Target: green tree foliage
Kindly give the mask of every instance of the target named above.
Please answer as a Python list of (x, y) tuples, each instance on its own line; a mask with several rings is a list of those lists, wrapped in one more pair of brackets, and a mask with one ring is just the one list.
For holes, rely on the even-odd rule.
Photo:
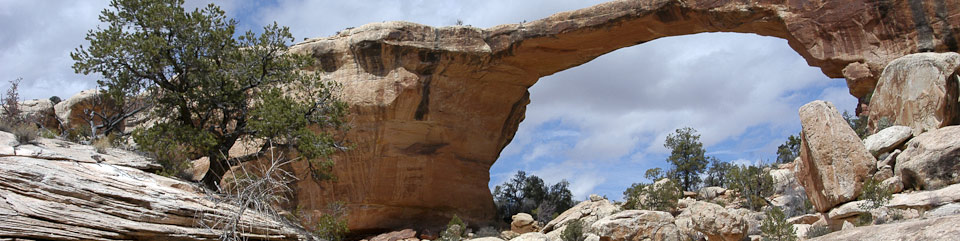
[(340, 241), (344, 240), (349, 232), (346, 208), (342, 202), (335, 202), (329, 204), (326, 212), (320, 215), (317, 219), (317, 225), (313, 233), (323, 240), (334, 241)]
[(868, 127), (868, 116), (854, 116), (845, 110), (841, 116), (862, 140), (871, 134)]
[[(888, 203), (892, 198), (893, 192), (887, 188), (883, 186), (881, 181), (869, 178), (864, 181), (862, 188), (862, 192), (858, 198), (858, 199), (866, 201), (858, 205), (861, 209), (870, 210), (882, 207)], [(873, 224), (873, 216), (870, 212), (866, 212), (858, 217), (858, 226)]]
[(463, 239), (466, 234), (464, 231), (466, 230), (466, 224), (455, 214), (449, 222), (448, 221), (447, 227), (441, 234), (439, 240), (444, 241), (459, 241)]
[(802, 133), (795, 136), (793, 135), (789, 136), (786, 142), (778, 147), (777, 153), (778, 155), (777, 159), (777, 163), (788, 163), (793, 161), (799, 156), (800, 150), (801, 140), (800, 136)]
[(795, 229), (791, 223), (787, 222), (787, 218), (782, 210), (777, 207), (771, 207), (766, 211), (760, 227), (761, 231), (761, 235), (764, 241), (795, 241), (798, 239), (795, 233)]
[(623, 206), (629, 209), (665, 211), (674, 211), (677, 205), (677, 200), (682, 197), (682, 192), (678, 183), (671, 179), (662, 179), (652, 184), (634, 183), (631, 187), (624, 191), (623, 195), (626, 200)]
[(512, 216), (518, 213), (527, 213), (536, 215), (537, 220), (545, 223), (550, 221), (554, 217), (560, 213), (574, 206), (572, 193), (569, 189), (569, 183), (565, 180), (549, 186), (547, 186), (543, 180), (534, 175), (528, 175), (523, 171), (518, 171), (511, 180), (495, 187), (494, 192), (494, 200), (498, 210), (498, 217), (505, 222), (510, 222)]
[(644, 177), (652, 181), (654, 180), (658, 180), (666, 177), (666, 176), (665, 172), (664, 174), (661, 168), (652, 168), (645, 171)]
[(584, 222), (578, 219), (577, 219), (567, 222), (566, 227), (561, 234), (561, 241), (582, 241), (585, 239), (583, 235), (584, 235), (584, 226), (585, 226)]
[(674, 167), (668, 172), (672, 179), (678, 180), (682, 190), (693, 190), (700, 184), (700, 174), (705, 171), (708, 162), (705, 156), (705, 151), (702, 144), (699, 139), (700, 137), (694, 129), (687, 127), (678, 129), (674, 133), (667, 136), (664, 146), (671, 150), (671, 154), (666, 160)]
[(724, 162), (715, 157), (710, 157), (711, 162), (710, 166), (707, 170), (707, 175), (704, 181), (704, 185), (709, 186), (728, 187), (728, 182), (727, 178), (729, 170), (734, 166), (728, 162)]
[(752, 210), (757, 211), (768, 204), (765, 198), (773, 194), (774, 190), (772, 176), (761, 166), (743, 166), (735, 165), (728, 171), (729, 188), (738, 192), (742, 198), (746, 199), (744, 206)]
[[(337, 86), (321, 79), (319, 74), (300, 71), (314, 64), (309, 56), (287, 53), (288, 45), (293, 39), (288, 28), (273, 24), (265, 27), (259, 35), (251, 31), (235, 35), (236, 21), (227, 18), (221, 9), (212, 4), (202, 9), (184, 11), (181, 0), (112, 0), (109, 8), (101, 12), (102, 26), (88, 33), (89, 46), (79, 48), (70, 55), (76, 61), (73, 67), (79, 73), (87, 74), (96, 73), (104, 77), (97, 83), (121, 105), (135, 96), (146, 95), (155, 102), (152, 115), (159, 121), (152, 128), (135, 131), (135, 140), (146, 151), (154, 153), (171, 152), (167, 147), (178, 147), (186, 158), (209, 157), (210, 167), (202, 182), (211, 188), (215, 188), (225, 172), (242, 161), (255, 159), (271, 147), (296, 149), (302, 158), (308, 161), (315, 178), (326, 178), (332, 162), (324, 157), (339, 148), (331, 133), (342, 128), (346, 105), (334, 98), (333, 91)], [(225, 156), (239, 139), (263, 140), (261, 151), (245, 158), (229, 159)]]

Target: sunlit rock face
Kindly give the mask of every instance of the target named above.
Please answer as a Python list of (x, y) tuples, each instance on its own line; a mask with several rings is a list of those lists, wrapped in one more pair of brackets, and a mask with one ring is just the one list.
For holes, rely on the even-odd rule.
[[(443, 225), (454, 213), (472, 224), (482, 224), (494, 218), (494, 207), (488, 187), (490, 167), (513, 137), (529, 103), (528, 89), (542, 77), (582, 64), (611, 51), (664, 37), (707, 32), (742, 32), (784, 38), (810, 65), (820, 67), (828, 77), (847, 77), (851, 95), (862, 97), (871, 92), (882, 69), (890, 61), (906, 54), (928, 51), (957, 51), (960, 34), (960, 8), (945, 7), (960, 5), (960, 0), (906, 1), (849, 0), (845, 1), (799, 0), (732, 1), (728, 0), (640, 0), (634, 1), (615, 1), (579, 10), (560, 13), (534, 22), (501, 25), (486, 29), (465, 26), (433, 27), (405, 22), (374, 23), (343, 31), (332, 37), (311, 39), (293, 46), (292, 51), (314, 56), (318, 63), (310, 69), (342, 84), (343, 97), (350, 104), (352, 129), (345, 136), (353, 144), (351, 150), (337, 155), (335, 171), (339, 181), (319, 183), (306, 179), (296, 184), (295, 204), (305, 209), (318, 211), (333, 201), (345, 201), (350, 212), (350, 229), (359, 231), (417, 226)], [(306, 177), (302, 166), (294, 169)]]

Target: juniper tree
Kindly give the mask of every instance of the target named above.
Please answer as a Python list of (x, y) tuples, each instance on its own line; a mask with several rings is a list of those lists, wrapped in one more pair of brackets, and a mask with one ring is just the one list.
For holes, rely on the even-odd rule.
[(664, 146), (671, 150), (671, 154), (666, 160), (674, 167), (668, 172), (670, 177), (679, 181), (680, 186), (683, 191), (691, 190), (698, 186), (700, 182), (700, 175), (705, 169), (708, 162), (705, 156), (705, 150), (702, 143), (699, 140), (700, 137), (693, 128), (687, 127), (678, 129), (674, 133), (667, 136)]
[[(210, 159), (210, 167), (203, 179), (204, 185), (215, 189), (226, 171), (243, 161), (254, 160), (272, 146), (283, 149), (295, 149), (308, 163), (316, 178), (327, 179), (332, 162), (325, 157), (339, 147), (330, 131), (344, 126), (342, 119), (347, 107), (334, 96), (335, 84), (322, 80), (319, 74), (301, 70), (314, 65), (309, 56), (288, 53), (288, 45), (294, 39), (286, 26), (268, 25), (258, 34), (251, 31), (239, 35), (235, 32), (237, 21), (227, 18), (220, 8), (212, 4), (204, 8), (185, 11), (182, 0), (112, 0), (109, 7), (101, 12), (99, 19), (104, 23), (87, 34), (88, 46), (81, 46), (70, 55), (76, 61), (73, 67), (80, 74), (98, 73), (103, 77), (97, 82), (107, 94), (118, 97), (122, 101), (127, 97), (139, 95), (152, 99), (155, 104), (151, 114), (157, 121), (152, 127), (135, 131), (134, 138), (140, 148), (155, 153), (160, 157), (175, 157), (174, 163), (190, 158), (205, 156)], [(255, 154), (237, 158), (228, 158), (229, 150), (241, 139), (255, 140), (263, 144)]]

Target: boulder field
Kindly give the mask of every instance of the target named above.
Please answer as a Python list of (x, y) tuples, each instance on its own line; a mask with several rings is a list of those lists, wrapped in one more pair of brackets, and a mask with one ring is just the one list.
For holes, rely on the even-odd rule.
[[(960, 7), (959, 0), (910, 1), (824, 0), (785, 1), (679, 0), (611, 1), (584, 9), (559, 13), (536, 21), (501, 25), (485, 29), (466, 26), (433, 27), (407, 22), (374, 23), (345, 30), (332, 37), (309, 39), (292, 47), (292, 51), (313, 56), (319, 64), (308, 70), (320, 72), (326, 79), (341, 82), (344, 100), (350, 104), (352, 129), (346, 135), (355, 148), (337, 156), (334, 172), (339, 178), (339, 182), (321, 183), (306, 181), (297, 183), (295, 202), (304, 208), (318, 210), (335, 201), (345, 201), (351, 214), (350, 227), (353, 231), (443, 225), (454, 213), (470, 223), (478, 224), (494, 219), (494, 207), (488, 187), (490, 167), (513, 137), (529, 103), (528, 89), (542, 77), (582, 64), (611, 51), (664, 37), (709, 32), (730, 32), (751, 33), (782, 38), (811, 65), (819, 67), (829, 77), (846, 78), (851, 94), (862, 99), (872, 92), (882, 71), (892, 60), (911, 53), (957, 51), (960, 47)], [(832, 203), (851, 198), (851, 192), (827, 198), (819, 194), (810, 196)]]

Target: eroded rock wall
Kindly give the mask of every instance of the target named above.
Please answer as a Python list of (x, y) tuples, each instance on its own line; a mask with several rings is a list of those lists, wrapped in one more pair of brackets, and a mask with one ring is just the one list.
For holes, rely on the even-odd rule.
[(528, 88), (544, 76), (582, 64), (608, 52), (663, 37), (717, 31), (751, 33), (784, 38), (810, 65), (820, 67), (828, 77), (846, 77), (852, 95), (862, 97), (871, 93), (884, 66), (895, 58), (911, 53), (930, 51), (957, 51), (960, 34), (960, 11), (960, 0), (911, 0), (889, 1), (851, 0), (771, 0), (749, 1), (717, 0), (633, 0), (610, 2), (579, 10), (560, 13), (528, 23), (501, 25), (486, 29), (460, 26), (438, 28), (405, 22), (374, 23), (343, 31), (332, 37), (311, 39), (293, 46), (292, 51), (314, 56), (319, 62), (312, 70), (322, 72), (324, 77), (342, 83), (344, 98), (351, 106), (350, 120), (353, 127), (346, 136), (354, 145), (352, 150), (337, 156), (334, 173), (340, 178), (338, 182), (298, 182), (295, 202), (306, 210), (321, 210), (328, 202), (343, 201), (349, 206), (351, 230), (366, 230), (444, 224), (454, 213), (476, 225), (494, 218), (494, 208), (488, 188), (489, 168), (512, 138), (529, 102)]

